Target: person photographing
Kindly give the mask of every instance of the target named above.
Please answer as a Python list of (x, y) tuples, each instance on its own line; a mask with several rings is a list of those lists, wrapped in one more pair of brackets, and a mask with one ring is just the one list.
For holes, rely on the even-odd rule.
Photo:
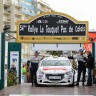
[(88, 70), (88, 75), (87, 86), (92, 86), (93, 81), (92, 83), (93, 79), (92, 81), (92, 73), (94, 66), (94, 59), (90, 51), (87, 51), (86, 54), (87, 54), (87, 58), (85, 58), (86, 62), (87, 62), (87, 66), (86, 66)]

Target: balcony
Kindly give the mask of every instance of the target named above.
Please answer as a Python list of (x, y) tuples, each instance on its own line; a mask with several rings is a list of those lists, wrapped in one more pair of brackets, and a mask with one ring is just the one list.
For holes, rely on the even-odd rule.
[(4, 6), (10, 6), (11, 2), (11, 0), (4, 0), (3, 2)]
[(21, 11), (17, 11), (16, 9), (15, 14), (15, 15), (20, 16), (22, 16), (22, 12)]
[(6, 17), (3, 17), (3, 22), (6, 23), (10, 23), (11, 21), (11, 19)]
[(15, 3), (15, 7), (19, 8), (23, 8), (22, 7), (19, 3)]
[(11, 11), (5, 10), (4, 9), (4, 14), (9, 15), (11, 14)]
[(38, 6), (38, 10), (43, 11), (41, 12), (46, 12), (46, 9), (44, 7)]

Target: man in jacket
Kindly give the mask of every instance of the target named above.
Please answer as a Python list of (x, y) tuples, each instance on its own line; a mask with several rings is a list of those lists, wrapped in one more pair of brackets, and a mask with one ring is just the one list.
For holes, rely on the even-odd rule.
[(94, 67), (94, 59), (90, 51), (85, 52), (87, 53), (87, 58), (88, 56), (87, 60), (85, 57), (85, 59), (87, 63), (88, 73), (88, 77), (87, 86), (92, 86), (92, 71)]
[(76, 86), (79, 86), (80, 79), (81, 75), (82, 72), (83, 74), (82, 83), (83, 81), (82, 85), (84, 86), (85, 79), (86, 67), (85, 62), (86, 62), (84, 58), (86, 58), (83, 54), (83, 50), (81, 49), (80, 48), (79, 52), (80, 53), (70, 57), (68, 56), (69, 59), (77, 59), (78, 61), (78, 73)]

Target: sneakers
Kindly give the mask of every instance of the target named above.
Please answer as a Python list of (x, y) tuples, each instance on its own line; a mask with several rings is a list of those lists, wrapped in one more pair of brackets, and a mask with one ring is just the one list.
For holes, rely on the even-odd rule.
[(87, 83), (86, 87), (87, 86), (92, 86), (92, 83)]
[(92, 86), (92, 84), (88, 84), (85, 86)]
[(84, 82), (83, 81), (82, 86), (85, 86)]
[[(78, 83), (77, 81), (76, 86), (79, 86), (79, 82)], [(83, 81), (82, 86), (85, 86), (84, 82)]]

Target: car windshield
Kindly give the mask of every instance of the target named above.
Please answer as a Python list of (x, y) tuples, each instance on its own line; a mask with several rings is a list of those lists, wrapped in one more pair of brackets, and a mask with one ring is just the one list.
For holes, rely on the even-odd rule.
[(70, 61), (68, 60), (44, 60), (43, 62), (42, 60), (41, 66), (70, 66)]

